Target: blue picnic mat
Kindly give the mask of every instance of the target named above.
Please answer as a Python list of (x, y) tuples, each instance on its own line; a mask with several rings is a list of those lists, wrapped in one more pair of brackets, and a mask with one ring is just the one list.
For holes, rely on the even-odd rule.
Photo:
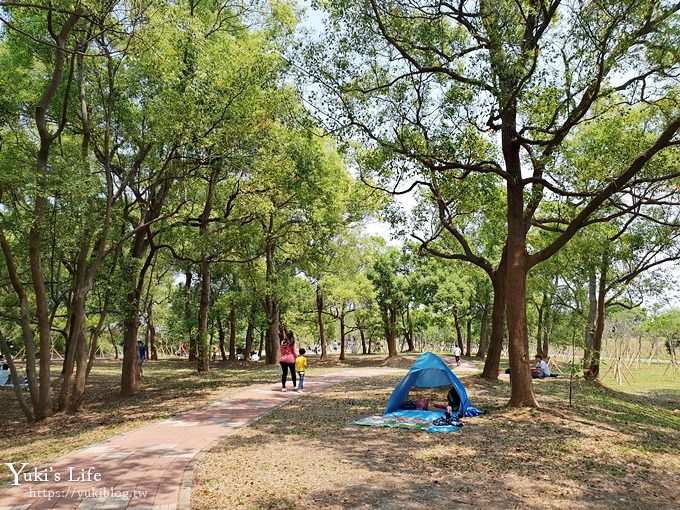
[(358, 425), (379, 427), (402, 428), (417, 430), (433, 433), (458, 431), (460, 427), (450, 425), (442, 426), (434, 426), (432, 423), (435, 419), (443, 417), (445, 413), (444, 411), (405, 410), (400, 410), (380, 416), (373, 416), (364, 418), (357, 420), (353, 423)]

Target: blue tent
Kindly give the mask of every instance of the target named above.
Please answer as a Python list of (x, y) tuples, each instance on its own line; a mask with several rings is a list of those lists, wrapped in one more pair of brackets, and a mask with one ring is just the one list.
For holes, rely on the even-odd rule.
[(460, 405), (458, 411), (459, 415), (477, 416), (480, 412), (470, 404), (464, 386), (443, 360), (433, 353), (427, 351), (418, 358), (404, 378), (398, 383), (389, 399), (385, 410), (385, 414), (399, 411), (405, 402), (412, 387), (421, 388), (427, 388), (453, 386), (460, 400)]

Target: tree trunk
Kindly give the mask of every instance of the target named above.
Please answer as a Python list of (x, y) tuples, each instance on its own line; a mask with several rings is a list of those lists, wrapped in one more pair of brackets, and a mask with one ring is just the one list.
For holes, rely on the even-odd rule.
[(267, 364), (277, 364), (280, 350), (279, 345), (279, 303), (272, 299), (271, 301), (266, 307), (267, 311), (268, 327), (266, 337), (266, 360)]
[(259, 343), (258, 350), (258, 358), (261, 359), (262, 357), (262, 353), (264, 346), (265, 331), (264, 329), (260, 331)]
[[(512, 179), (507, 182), (508, 208), (507, 214), (508, 222), (506, 287), (507, 297), (507, 317), (511, 382), (511, 394), (509, 407), (538, 407), (533, 391), (529, 356), (526, 302), (527, 255), (526, 246), (526, 232), (524, 221), (523, 187), (520, 183), (521, 177), (519, 158), (519, 147), (513, 132), (515, 114), (512, 112), (512, 123), (503, 125), (504, 150), (511, 175), (518, 175), (520, 179)], [(508, 136), (513, 141), (508, 141)]]
[(545, 307), (546, 295), (547, 294), (543, 293), (542, 300), (540, 307), (538, 307), (538, 320), (536, 336), (536, 354), (542, 356), (543, 356), (542, 347), (543, 318)]
[(480, 332), (479, 349), (476, 357), (482, 359), (486, 357), (486, 353), (488, 349), (488, 327), (489, 315), (488, 311), (489, 307), (488, 301), (485, 301), (482, 313), (480, 328)]
[(79, 411), (82, 405), (85, 393), (85, 389), (87, 366), (89, 351), (86, 344), (86, 336), (85, 325), (82, 326), (80, 335), (78, 338), (78, 344), (76, 352), (76, 369), (71, 396), (67, 409), (68, 412), (73, 413)]
[[(26, 369), (33, 412), (33, 418), (40, 419), (38, 412), (40, 403), (38, 379), (36, 372), (36, 359), (34, 339), (34, 335), (31, 323), (31, 315), (28, 298), (24, 287), (19, 278), (15, 263), (7, 241), (4, 232), (0, 230), (0, 245), (2, 249), (10, 281), (19, 299), (21, 323), (22, 337), (25, 349), (26, 365)], [(9, 345), (7, 349), (9, 353)]]
[(591, 358), (594, 346), (594, 339), (596, 327), (597, 309), (598, 304), (597, 293), (597, 274), (594, 266), (589, 269), (589, 293), (588, 291), (589, 303), (587, 321), (584, 343), (585, 344), (583, 365), (584, 369), (584, 376), (589, 371), (590, 367)]
[(363, 328), (361, 328), (359, 329), (362, 347), (362, 354), (368, 354), (366, 341), (365, 337), (365, 334)]
[(86, 320), (85, 314), (86, 296), (82, 291), (84, 284), (89, 247), (85, 238), (81, 243), (75, 263), (71, 295), (71, 299), (68, 305), (69, 326), (62, 370), (62, 378), (61, 389), (57, 405), (58, 409), (65, 411), (69, 404), (72, 388), (72, 378), (77, 354), (79, 350), (79, 343)]
[[(41, 193), (36, 199), (34, 215), (34, 222), (29, 233), (29, 255), (30, 269), (33, 285), (36, 306), (37, 328), (39, 340), (40, 365), (39, 378), (39, 400), (38, 407), (34, 410), (37, 420), (53, 414), (50, 383), (51, 383), (50, 371), (51, 353), (51, 332), (47, 296), (41, 262), (41, 233), (43, 217), (47, 202), (46, 197)], [(42, 155), (43, 149), (39, 150), (39, 174), (45, 174), (45, 178), (39, 178), (39, 188), (45, 185), (47, 171), (47, 151)]]
[(342, 308), (339, 315), (340, 331), (340, 353), (339, 360), (345, 360), (345, 314), (344, 303), (341, 304)]
[(457, 309), (454, 309), (453, 315), (456, 334), (456, 342), (461, 351), (464, 352), (464, 348), (462, 334), (458, 317), (458, 313)]
[(481, 377), (488, 379), (497, 379), (498, 377), (500, 359), (503, 346), (503, 340), (505, 329), (506, 305), (506, 284), (505, 280), (506, 266), (505, 252), (504, 253), (498, 268), (492, 275), (493, 294), (491, 324), (491, 337), (484, 367)]
[(597, 311), (596, 326), (593, 338), (593, 345), (589, 367), (585, 374), (585, 378), (589, 380), (599, 380), (600, 372), (600, 366), (602, 341), (605, 323), (606, 284), (609, 260), (607, 255), (603, 255), (602, 264), (600, 271), (600, 279), (598, 287), (597, 304)]
[[(145, 275), (155, 254), (153, 251), (147, 255), (141, 270), (133, 269), (130, 273), (130, 281), (132, 285), (127, 295), (123, 322), (124, 328), (123, 353), (123, 363), (121, 381), (121, 395), (125, 397), (139, 393), (139, 380), (137, 354), (137, 343), (140, 324), (140, 305)], [(136, 261), (142, 260), (148, 248), (146, 238), (148, 234), (146, 230), (140, 230), (134, 235), (130, 254), (132, 259)]]
[(407, 335), (406, 337), (408, 345), (408, 352), (415, 352), (415, 346), (413, 336), (413, 326), (411, 318), (410, 309), (410, 304), (409, 304), (406, 311), (407, 317)]
[(196, 361), (196, 344), (195, 337), (192, 330), (193, 316), (191, 308), (191, 287), (193, 276), (191, 265), (188, 265), (185, 274), (185, 291), (184, 314), (189, 340), (189, 344), (188, 361)]
[(148, 305), (147, 318), (147, 326), (149, 334), (149, 344), (150, 360), (158, 360), (158, 355), (156, 343), (156, 330), (155, 325), (153, 321), (153, 300), (150, 300)]
[(388, 358), (398, 357), (397, 343), (396, 340), (397, 335), (396, 332), (396, 327), (398, 315), (398, 309), (396, 304), (391, 304), (388, 310), (388, 321), (387, 336)]
[[(280, 302), (275, 287), (275, 280), (276, 274), (274, 264), (274, 254), (275, 248), (270, 239), (266, 240), (265, 251), (267, 294), (265, 298), (265, 311), (267, 315), (268, 323), (266, 354), (266, 360), (267, 364), (274, 364), (278, 362), (280, 349), (279, 338), (280, 312)], [(273, 218), (270, 217), (269, 231), (271, 232), (273, 222)]]
[(119, 353), (118, 346), (112, 331), (109, 326), (109, 328), (108, 329), (112, 345), (114, 349), (114, 359), (117, 360), (119, 359)]
[(197, 368), (198, 372), (208, 372), (210, 369), (209, 363), (210, 357), (210, 353), (208, 329), (208, 316), (210, 297), (211, 272), (207, 254), (204, 253), (201, 259), (200, 269), (201, 275), (201, 289), (198, 322), (198, 345)]
[[(51, 386), (50, 368), (52, 345), (48, 300), (42, 266), (41, 251), (43, 223), (48, 203), (47, 194), (50, 150), (53, 143), (59, 136), (64, 127), (63, 121), (54, 133), (49, 132), (47, 115), (49, 108), (58, 91), (63, 79), (67, 58), (66, 43), (69, 35), (80, 18), (80, 13), (73, 13), (67, 18), (58, 34), (51, 30), (50, 33), (54, 42), (54, 66), (50, 80), (43, 92), (35, 109), (35, 121), (39, 137), (39, 146), (36, 156), (36, 181), (34, 202), (33, 219), (28, 235), (28, 246), (29, 266), (33, 289), (36, 310), (37, 328), (39, 340), (40, 361), (38, 406), (33, 409), (34, 417), (39, 420), (53, 414), (53, 407), (51, 395)], [(69, 86), (71, 82), (71, 74), (68, 81)], [(73, 65), (70, 70), (72, 74)]]
[(19, 376), (14, 363), (5, 335), (0, 331), (0, 351), (4, 356), (10, 370), (11, 381), (12, 381), (16, 398), (28, 423), (34, 422), (34, 416), (26, 401), (25, 401), (23, 393), (19, 383)]
[(544, 359), (548, 359), (550, 355), (549, 350), (549, 342), (550, 334), (552, 326), (552, 321), (553, 313), (551, 307), (551, 300), (549, 299), (546, 309), (544, 313), (543, 334), (543, 340), (542, 351)]
[(229, 352), (229, 360), (233, 362), (236, 361), (236, 349), (235, 344), (237, 325), (236, 311), (233, 307), (230, 311), (230, 329)]
[(221, 318), (218, 318), (217, 323), (218, 321), (218, 335), (219, 347), (222, 359), (222, 361), (227, 361), (227, 355), (225, 347), (226, 333), (224, 327), (222, 323)]
[(317, 283), (316, 294), (316, 300), (317, 322), (319, 330), (319, 339), (321, 350), (321, 355), (320, 360), (324, 361), (328, 359), (327, 344), (325, 333), (324, 314), (323, 312), (324, 308), (324, 300), (323, 291), (319, 283)]
[(250, 356), (253, 351), (254, 335), (255, 322), (256, 316), (256, 309), (254, 305), (251, 310), (251, 313), (248, 319), (245, 342), (245, 353), (244, 357), (246, 361), (250, 361)]
[(466, 333), (466, 347), (465, 354), (466, 358), (471, 356), (471, 351), (472, 329), (472, 319), (468, 317), (466, 327), (467, 330)]

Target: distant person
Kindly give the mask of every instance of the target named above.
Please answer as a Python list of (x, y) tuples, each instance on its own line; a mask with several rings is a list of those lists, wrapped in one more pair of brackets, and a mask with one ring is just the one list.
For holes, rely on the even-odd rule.
[(11, 383), (11, 373), (9, 367), (7, 363), (3, 363), (2, 367), (0, 370), (0, 385), (6, 385)]
[(538, 354), (536, 356), (536, 363), (535, 368), (532, 372), (532, 377), (537, 378), (551, 377), (551, 374), (548, 363), (543, 359), (542, 355)]
[(250, 355), (250, 360), (254, 362), (258, 362), (260, 358), (256, 351), (252, 351)]
[(180, 346), (180, 356), (184, 356), (188, 354), (187, 344), (186, 342), (182, 342)]
[(298, 387), (298, 391), (304, 391), (304, 383), (305, 373), (307, 365), (307, 359), (305, 355), (306, 351), (303, 347), (299, 351), (299, 356), (295, 360), (295, 367), (299, 380)]
[(454, 348), (453, 353), (455, 359), (456, 365), (456, 366), (460, 366), (461, 364), (460, 358), (462, 353), (462, 352), (459, 346), (457, 344)]
[(293, 332), (291, 330), (280, 343), (280, 356), (279, 361), (282, 371), (282, 375), (281, 379), (282, 385), (282, 391), (287, 391), (286, 386), (288, 372), (290, 371), (293, 388), (295, 388), (296, 384), (295, 359), (297, 355), (295, 348), (295, 340)]
[(143, 376), (143, 364), (146, 358), (146, 347), (142, 341), (138, 341), (137, 350), (137, 359), (138, 363), (139, 377), (142, 378)]
[(217, 353), (217, 347), (215, 346), (212, 347), (211, 361), (215, 362), (216, 361)]

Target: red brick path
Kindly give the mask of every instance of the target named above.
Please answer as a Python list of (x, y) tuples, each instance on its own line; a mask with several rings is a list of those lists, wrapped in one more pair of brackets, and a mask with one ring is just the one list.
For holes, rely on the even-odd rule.
[[(280, 386), (262, 386), (250, 388), (227, 399), (193, 411), (116, 436), (106, 441), (72, 453), (49, 465), (48, 481), (38, 482), (20, 481), (20, 485), (12, 487), (0, 493), (0, 510), (77, 509), (81, 510), (134, 508), (139, 509), (167, 510), (188, 508), (193, 470), (192, 460), (198, 453), (235, 431), (299, 395), (294, 391), (280, 392)], [(315, 391), (349, 379), (387, 374), (391, 369), (353, 369), (331, 374), (312, 377), (305, 381), (305, 391)], [(73, 477), (80, 481), (69, 481), (69, 468), (73, 469)], [(62, 476), (60, 481), (54, 481), (56, 472)], [(94, 473), (100, 473), (99, 482), (94, 479)], [(88, 468), (92, 468), (90, 480), (87, 479)]]

